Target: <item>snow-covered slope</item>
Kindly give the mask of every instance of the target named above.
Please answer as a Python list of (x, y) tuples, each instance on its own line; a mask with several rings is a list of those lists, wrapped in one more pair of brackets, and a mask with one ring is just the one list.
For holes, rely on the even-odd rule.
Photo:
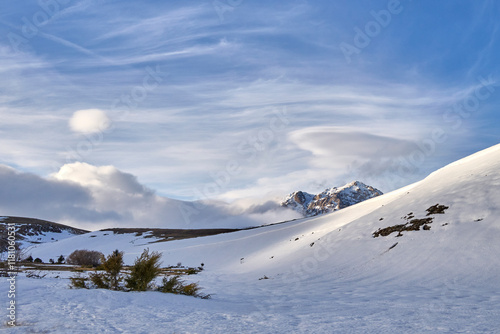
[[(159, 327), (167, 324), (172, 332), (228, 332), (279, 333), (291, 332), (318, 333), (346, 332), (381, 333), (394, 332), (417, 333), (496, 333), (500, 327), (500, 295), (498, 282), (500, 271), (500, 144), (438, 170), (420, 182), (329, 214), (255, 229), (207, 237), (150, 244), (149, 249), (162, 252), (165, 265), (181, 262), (185, 265), (196, 266), (203, 262), (206, 270), (193, 278), (215, 296), (211, 301), (188, 302), (189, 307), (180, 300), (151, 293), (151, 299), (147, 302), (125, 293), (74, 291), (75, 296), (94, 307), (93, 299), (100, 298), (102, 302), (127, 299), (127, 306), (134, 300), (138, 305), (121, 311), (132, 312), (138, 320), (153, 315), (156, 323), (148, 323), (146, 329), (139, 327), (142, 322), (128, 319), (123, 323), (117, 311), (98, 321), (97, 328), (102, 329), (110, 325), (160, 332)], [(68, 254), (75, 249), (86, 248), (108, 253), (116, 248), (126, 251), (125, 260), (131, 264), (146, 246), (141, 243), (97, 234), (92, 239), (85, 235), (39, 246), (32, 250), (33, 255), (46, 260), (61, 253)], [(56, 310), (69, 328), (76, 328), (86, 321), (70, 310)], [(35, 314), (40, 303), (30, 302), (24, 314)], [(174, 309), (165, 318), (157, 311), (160, 307)], [(48, 320), (37, 317), (41, 329), (50, 327)], [(389, 228), (399, 231), (374, 237), (376, 231), (390, 232)], [(63, 302), (72, 298), (61, 292), (59, 299)]]
[[(470, 251), (463, 246), (473, 241), (473, 237), (490, 238), (500, 231), (499, 213), (500, 207), (500, 145), (454, 163), (435, 172), (422, 181), (398, 190), (324, 216), (309, 218), (272, 226), (202, 238), (159, 243), (152, 245), (151, 249), (162, 251), (170, 257), (196, 265), (200, 262), (210, 263), (220, 269), (250, 269), (250, 263), (254, 263), (254, 268), (272, 267), (278, 272), (291, 263), (300, 262), (300, 258), (307, 258), (315, 253), (315, 246), (336, 250), (336, 254), (343, 254), (343, 258), (362, 257), (383, 251), (396, 242), (400, 244), (389, 253), (399, 254), (409, 247), (415, 252), (420, 248), (423, 253), (447, 243), (441, 251), (453, 249), (460, 253)], [(126, 251), (129, 262), (142, 251), (142, 247), (135, 247), (130, 241), (124, 244), (120, 238), (100, 232), (94, 232), (88, 235), (78, 236), (34, 248), (33, 253), (43, 259), (53, 255), (51, 249), (63, 250), (67, 253), (82, 247), (104, 251), (120, 248)], [(438, 203), (449, 207), (444, 214), (436, 214), (430, 229), (403, 233), (403, 237), (395, 237), (396, 233), (383, 237), (374, 238), (372, 234), (380, 228), (407, 223), (404, 217), (411, 213), (417, 218), (426, 218), (427, 209)], [(337, 264), (345, 262), (336, 256), (329, 259)], [(497, 247), (492, 243), (483, 247)], [(240, 261), (243, 256), (246, 260)]]
[(315, 195), (301, 191), (297, 191), (290, 194), (281, 202), (281, 206), (294, 209), (305, 217), (308, 217), (331, 212), (353, 205), (374, 197), (382, 195), (382, 192), (359, 181), (354, 181), (340, 188), (335, 187), (327, 189), (321, 193)]
[(3, 237), (0, 243), (0, 252), (5, 250), (7, 228), (5, 227), (9, 224), (15, 224), (16, 229), (16, 233), (15, 237), (16, 241), (21, 248), (26, 248), (34, 244), (38, 244), (58, 241), (67, 238), (87, 233), (88, 231), (56, 223), (38, 219), (19, 217), (0, 217), (0, 233)]

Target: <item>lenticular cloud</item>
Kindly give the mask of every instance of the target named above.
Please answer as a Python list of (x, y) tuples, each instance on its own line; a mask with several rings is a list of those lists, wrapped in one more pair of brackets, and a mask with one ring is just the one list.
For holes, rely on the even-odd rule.
[(75, 112), (69, 122), (70, 128), (75, 132), (86, 134), (94, 133), (106, 130), (110, 125), (110, 120), (107, 116), (106, 113), (101, 110), (97, 109), (87, 109), (85, 110), (79, 110)]

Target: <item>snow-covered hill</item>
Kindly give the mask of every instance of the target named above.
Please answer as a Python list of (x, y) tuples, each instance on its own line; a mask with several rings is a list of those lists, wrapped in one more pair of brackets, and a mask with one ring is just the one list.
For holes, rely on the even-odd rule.
[(301, 191), (297, 191), (290, 194), (280, 203), (282, 207), (292, 208), (303, 215), (304, 217), (308, 217), (331, 212), (348, 207), (374, 197), (382, 195), (382, 192), (359, 181), (354, 181), (340, 188), (335, 187), (327, 189), (321, 193), (315, 195)]
[[(203, 262), (207, 270), (191, 278), (205, 288), (204, 292), (214, 294), (213, 300), (196, 300), (154, 293), (138, 294), (97, 290), (79, 291), (64, 289), (64, 284), (54, 278), (45, 283), (58, 289), (36, 289), (37, 283), (24, 279), (18, 287), (33, 292), (28, 298), (19, 293), (24, 315), (35, 329), (61, 332), (86, 328), (102, 332), (112, 327), (110, 332), (131, 331), (156, 332), (173, 332), (310, 333), (498, 333), (500, 326), (500, 294), (499, 290), (500, 262), (500, 144), (442, 168), (421, 181), (398, 190), (328, 214), (260, 228), (206, 237), (147, 244), (150, 249), (162, 252), (165, 265), (181, 262), (185, 265), (196, 266)], [(125, 261), (130, 264), (143, 250), (145, 243), (99, 232), (70, 238), (55, 243), (40, 245), (32, 250), (32, 255), (46, 260), (62, 253), (66, 255), (76, 249), (87, 248), (108, 253), (117, 248), (125, 251)], [(50, 308), (51, 319), (37, 315), (40, 307)]]
[(27, 248), (34, 244), (38, 244), (57, 241), (77, 235), (88, 233), (88, 231), (48, 221), (37, 219), (21, 217), (0, 217), (0, 235), (2, 235), (2, 242), (0, 242), (0, 252), (5, 250), (7, 237), (6, 236), (8, 224), (15, 224), (16, 230), (16, 241), (21, 248)]

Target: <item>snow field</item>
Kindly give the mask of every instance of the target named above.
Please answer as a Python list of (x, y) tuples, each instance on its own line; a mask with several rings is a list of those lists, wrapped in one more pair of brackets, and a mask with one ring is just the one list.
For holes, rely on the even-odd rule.
[[(99, 333), (390, 333), (500, 333), (500, 293), (498, 279), (500, 275), (500, 145), (491, 148), (440, 169), (422, 181), (401, 189), (330, 214), (256, 229), (201, 238), (146, 244), (150, 239), (128, 235), (116, 235), (93, 232), (94, 237), (83, 235), (31, 248), (32, 255), (45, 260), (83, 248), (95, 250), (108, 254), (116, 248), (125, 251), (125, 262), (129, 264), (147, 247), (162, 252), (164, 265), (180, 263), (195, 267), (205, 262), (205, 271), (187, 278), (198, 283), (214, 298), (207, 300), (162, 294), (156, 292), (130, 293), (101, 290), (67, 290), (67, 280), (60, 278), (30, 279), (19, 277), (20, 323), (26, 323), (11, 332)], [(372, 233), (381, 228), (406, 223), (404, 217), (411, 213), (417, 218), (425, 218), (429, 207), (438, 203), (449, 207), (444, 214), (435, 214), (430, 230), (404, 231), (402, 236), (373, 237)], [(2, 279), (0, 289), (5, 290), (6, 282)]]

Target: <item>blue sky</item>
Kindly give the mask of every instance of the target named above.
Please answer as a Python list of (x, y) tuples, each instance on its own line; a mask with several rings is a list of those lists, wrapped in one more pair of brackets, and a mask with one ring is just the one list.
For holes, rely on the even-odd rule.
[[(112, 166), (119, 172), (134, 177), (139, 184), (161, 196), (184, 200), (213, 198), (228, 201), (242, 198), (279, 196), (299, 189), (312, 192), (358, 179), (386, 192), (418, 180), (446, 164), (499, 142), (499, 3), (494, 1), (298, 1), (276, 2), (241, 0), (199, 1), (138, 1), (72, 0), (21, 1), (5, 0), (0, 6), (0, 118), (0, 164), (21, 174), (33, 175), (47, 182), (61, 177), (61, 167), (85, 168), (72, 176), (78, 183), (93, 167)], [(95, 110), (76, 120), (75, 112)]]

